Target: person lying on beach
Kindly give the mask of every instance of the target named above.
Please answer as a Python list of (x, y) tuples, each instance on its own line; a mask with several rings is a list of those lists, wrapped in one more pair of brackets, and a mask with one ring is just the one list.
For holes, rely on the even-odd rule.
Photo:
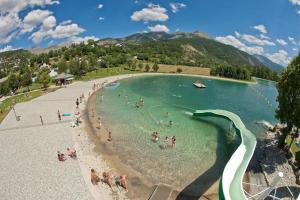
[(67, 151), (67, 155), (72, 158), (75, 159), (77, 158), (77, 154), (75, 149), (73, 148), (69, 148), (68, 146)]
[(117, 183), (119, 185), (125, 189), (127, 192), (128, 190), (127, 191), (128, 185), (127, 176), (125, 175), (121, 175), (118, 180)]
[(91, 181), (93, 185), (98, 185), (98, 182), (100, 182), (100, 179), (98, 175), (97, 176), (97, 172), (93, 169), (91, 169)]
[(57, 151), (58, 160), (62, 162), (64, 162), (66, 159), (64, 154), (60, 153), (60, 151)]
[(103, 172), (102, 177), (103, 175), (103, 177), (102, 181), (107, 184), (108, 184), (108, 185), (114, 193), (115, 191), (112, 184), (113, 183), (112, 180), (112, 175), (108, 172)]

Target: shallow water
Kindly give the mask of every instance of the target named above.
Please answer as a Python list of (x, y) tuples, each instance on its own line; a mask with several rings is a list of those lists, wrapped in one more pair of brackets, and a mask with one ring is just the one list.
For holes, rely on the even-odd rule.
[[(154, 184), (160, 182), (169, 184), (180, 190), (187, 187), (188, 191), (194, 188), (206, 188), (219, 178), (227, 161), (239, 143), (240, 138), (235, 135), (229, 122), (218, 118), (193, 119), (190, 114), (197, 109), (224, 109), (235, 113), (239, 115), (249, 130), (259, 137), (263, 134), (263, 128), (254, 122), (265, 120), (272, 123), (278, 122), (274, 119), (275, 112), (277, 91), (274, 83), (266, 81), (259, 81), (259, 84), (247, 84), (193, 77), (179, 76), (147, 76), (143, 77), (137, 77), (120, 81), (120, 84), (107, 87), (97, 95), (97, 111), (107, 128), (112, 131), (114, 148), (123, 162), (129, 165), (141, 173)], [(175, 149), (163, 149), (163, 141), (166, 136), (176, 136), (177, 141)], [(197, 89), (191, 84), (200, 78), (206, 86), (206, 89)], [(151, 140), (152, 131), (159, 131), (160, 141), (156, 143)], [(146, 104), (141, 108), (136, 108), (135, 104), (142, 98)], [(170, 127), (169, 121), (174, 122)]]

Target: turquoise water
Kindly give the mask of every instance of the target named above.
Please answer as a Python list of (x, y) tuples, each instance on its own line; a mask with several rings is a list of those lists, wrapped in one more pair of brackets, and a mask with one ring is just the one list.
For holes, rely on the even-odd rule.
[[(199, 120), (193, 119), (190, 114), (196, 110), (207, 109), (224, 109), (235, 113), (239, 115), (249, 130), (253, 132), (258, 137), (262, 136), (264, 129), (254, 122), (264, 120), (276, 124), (275, 114), (277, 90), (273, 82), (259, 80), (259, 84), (244, 84), (226, 81), (184, 76), (145, 76), (121, 80), (120, 84), (105, 88), (97, 97), (97, 110), (107, 128), (112, 131), (114, 140), (112, 144), (123, 162), (131, 166), (142, 174), (154, 184), (160, 182), (169, 184), (180, 190), (186, 188), (187, 192), (207, 188), (220, 177), (226, 163), (239, 143), (240, 138), (234, 134), (231, 124), (224, 119), (210, 118)], [(164, 136), (176, 136), (177, 141), (175, 149), (162, 149)], [(191, 84), (200, 79), (206, 85), (207, 89), (197, 89)], [(160, 142), (154, 143), (151, 139), (151, 135), (154, 130), (160, 133)], [(146, 101), (144, 107), (136, 109), (135, 104), (142, 98)], [(168, 125), (170, 121), (174, 122), (172, 126)]]

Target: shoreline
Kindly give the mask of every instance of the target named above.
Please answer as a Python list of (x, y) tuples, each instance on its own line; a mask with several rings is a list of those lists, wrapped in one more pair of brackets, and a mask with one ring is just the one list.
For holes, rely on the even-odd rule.
[[(113, 141), (108, 143), (107, 139), (108, 135), (108, 130), (102, 122), (102, 126), (100, 130), (95, 127), (98, 127), (98, 115), (96, 111), (96, 104), (97, 94), (104, 88), (99, 88), (92, 93), (88, 100), (84, 110), (84, 123), (85, 125), (84, 130), (88, 137), (91, 143), (93, 144), (95, 153), (101, 156), (103, 160), (105, 160), (110, 168), (110, 172), (111, 171), (115, 174), (126, 174), (129, 178), (128, 185), (129, 183), (129, 191), (126, 195), (131, 199), (136, 200), (140, 200), (148, 198), (158, 184), (144, 178), (142, 174), (135, 169), (128, 165), (123, 162), (119, 156), (113, 149)], [(201, 196), (204, 198), (212, 200), (218, 199), (218, 195), (219, 179)], [(116, 76), (107, 78), (104, 86), (112, 83), (117, 81), (121, 79), (125, 79), (133, 77), (141, 76), (158, 75), (172, 75), (174, 74), (148, 73), (146, 74), (136, 74), (132, 76)], [(170, 198), (175, 200), (181, 190), (177, 191), (174, 187)], [(192, 76), (190, 75), (183, 75), (186, 76)]]

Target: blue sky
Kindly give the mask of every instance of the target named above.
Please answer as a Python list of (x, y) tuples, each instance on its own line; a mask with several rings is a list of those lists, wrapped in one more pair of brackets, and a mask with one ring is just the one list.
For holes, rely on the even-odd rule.
[(298, 53), (300, 45), (300, 0), (193, 0), (154, 0), (150, 1), (142, 0), (0, 0), (0, 51), (21, 48), (44, 47), (66, 42), (77, 42), (84, 41), (90, 38), (95, 39), (110, 37), (123, 37), (137, 32), (164, 31), (168, 32), (183, 31), (192, 32), (198, 30), (208, 33), (211, 37), (219, 41), (236, 47), (251, 54), (261, 54), (280, 64), (285, 65)]

